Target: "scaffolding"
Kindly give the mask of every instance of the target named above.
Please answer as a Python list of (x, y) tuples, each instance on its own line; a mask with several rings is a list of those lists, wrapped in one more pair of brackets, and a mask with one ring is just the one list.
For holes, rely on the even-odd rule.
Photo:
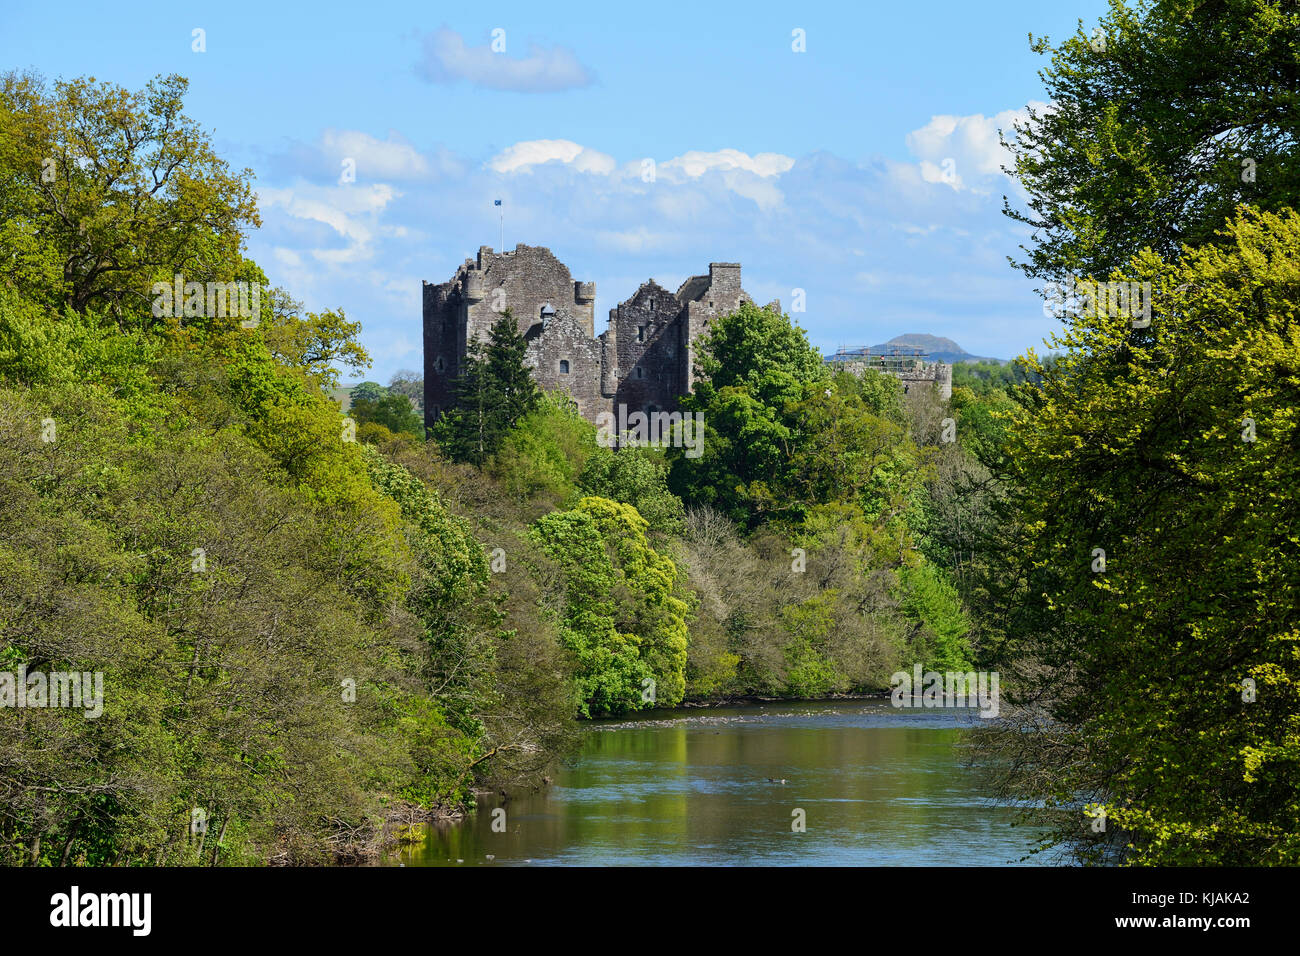
[(869, 368), (893, 372), (899, 372), (920, 368), (929, 364), (929, 355), (924, 349), (904, 346), (866, 347), (841, 347), (825, 360), (834, 364), (860, 363)]

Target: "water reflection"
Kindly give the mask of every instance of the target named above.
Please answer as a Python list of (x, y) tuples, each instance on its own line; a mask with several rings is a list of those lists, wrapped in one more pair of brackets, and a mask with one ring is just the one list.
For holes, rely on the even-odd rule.
[[(587, 730), (580, 759), (556, 775), (556, 785), (541, 793), (486, 800), (465, 823), (432, 826), (424, 843), (398, 858), (407, 865), (549, 864), (554, 865), (1002, 865), (1020, 861), (1033, 846), (1035, 833), (1012, 827), (1013, 811), (992, 805), (956, 749), (975, 711), (897, 711), (885, 701), (764, 706), (655, 715), (633, 721), (597, 722)], [(506, 833), (492, 832), (492, 809), (506, 809)], [(806, 813), (806, 833), (791, 832), (794, 810)]]

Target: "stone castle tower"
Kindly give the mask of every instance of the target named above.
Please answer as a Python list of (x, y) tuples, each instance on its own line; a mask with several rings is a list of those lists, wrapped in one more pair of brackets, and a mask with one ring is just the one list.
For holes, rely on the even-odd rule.
[[(491, 327), (508, 308), (527, 343), (526, 361), (543, 390), (564, 390), (574, 399), (581, 414), (593, 423), (601, 412), (617, 413), (621, 404), (630, 412), (677, 411), (679, 397), (692, 392), (695, 345), (713, 318), (735, 312), (742, 302), (754, 303), (742, 287), (739, 263), (710, 263), (708, 275), (691, 276), (673, 293), (650, 278), (631, 297), (610, 310), (607, 330), (595, 336), (594, 309), (595, 283), (578, 281), (547, 247), (519, 245), (513, 251), (497, 253), (482, 245), (475, 259), (466, 259), (450, 280), (439, 284), (423, 283), (423, 328), (426, 425), (431, 425), (453, 401), (453, 385), (472, 341), (488, 341)], [(835, 366), (859, 375), (869, 368), (897, 376), (907, 389), (913, 383), (937, 386), (945, 401), (951, 394), (951, 367), (916, 355), (872, 356), (864, 350), (843, 350), (828, 360)], [(779, 299), (764, 307), (780, 312)]]
[[(674, 294), (649, 279), (628, 299), (610, 311), (608, 328), (597, 337), (594, 326), (595, 283), (574, 280), (570, 270), (546, 248), (519, 244), (512, 252), (495, 253), (489, 246), (480, 247), (476, 259), (467, 259), (448, 282), (423, 285), (423, 321), (426, 424), (431, 424), (452, 401), (452, 383), (463, 365), (468, 346), (477, 338), (486, 343), (491, 327), (508, 308), (528, 344), (526, 359), (540, 388), (567, 391), (588, 421), (623, 404), (631, 411), (673, 411), (680, 396), (690, 392), (694, 376), (694, 345), (714, 317), (734, 312), (742, 302), (754, 302), (742, 289), (739, 263), (711, 263), (708, 274), (688, 278)], [(780, 311), (779, 301), (766, 307)]]

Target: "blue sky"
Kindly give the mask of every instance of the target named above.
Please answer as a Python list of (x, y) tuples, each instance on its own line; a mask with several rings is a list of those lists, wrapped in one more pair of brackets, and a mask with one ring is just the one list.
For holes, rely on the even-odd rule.
[[(997, 132), (1044, 95), (1027, 34), (1059, 38), (1097, 22), (1103, 0), (893, 3), (494, 3), (491, 8), (441, 3), (173, 3), (25, 5), (6, 11), (0, 34), (0, 69), (35, 67), (50, 78), (90, 75), (136, 89), (157, 73), (180, 72), (192, 81), (186, 111), (209, 130), (229, 162), (254, 169), (264, 224), (249, 240), (249, 251), (271, 278), (314, 309), (340, 307), (361, 323), (375, 364), (365, 377), (385, 381), (398, 368), (420, 369), (420, 280), (443, 281), (481, 245), (500, 246), (495, 198), (504, 199), (506, 244), (549, 245), (580, 279), (597, 281), (597, 331), (611, 308), (649, 277), (671, 288), (712, 261), (740, 261), (745, 287), (760, 303), (804, 289), (806, 311), (794, 315), (820, 349), (879, 342), (908, 331), (950, 336), (971, 352), (1007, 358), (1041, 342), (1054, 328), (1030, 282), (1005, 263), (1029, 234), (1000, 213), (1004, 193), (1019, 204), (1018, 187), (1001, 173)], [(355, 182), (339, 182), (345, 160), (355, 162)], [(194, 29), (202, 29), (206, 52), (194, 52)], [(794, 30), (803, 30), (805, 52), (794, 52)]]

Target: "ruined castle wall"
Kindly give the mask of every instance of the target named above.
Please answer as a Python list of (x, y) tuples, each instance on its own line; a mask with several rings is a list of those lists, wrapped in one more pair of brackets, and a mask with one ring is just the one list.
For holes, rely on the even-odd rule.
[(679, 369), (681, 394), (689, 393), (693, 387), (695, 372), (695, 349), (697, 341), (706, 333), (712, 318), (737, 311), (742, 301), (750, 301), (741, 287), (741, 266), (737, 263), (710, 263), (707, 285), (700, 281), (704, 277), (691, 277), (679, 291), (679, 296), (694, 295), (693, 299), (685, 304), (684, 338), (687, 354)]
[(585, 321), (571, 311), (563, 310), (543, 326), (535, 326), (529, 331), (526, 362), (533, 370), (534, 379), (544, 391), (561, 390), (569, 394), (576, 402), (580, 413), (589, 420), (610, 407), (609, 398), (602, 396), (601, 383), (602, 342), (589, 336)]
[(489, 247), (481, 247), (473, 268), (468, 272), (467, 280), (483, 297), (468, 307), (466, 332), (470, 342), (477, 335), (486, 343), (492, 326), (508, 308), (516, 321), (518, 330), (523, 333), (542, 321), (542, 308), (548, 305), (557, 311), (565, 309), (587, 330), (588, 337), (594, 337), (594, 283), (575, 283), (570, 271), (546, 247), (533, 247), (520, 244), (511, 253), (497, 254)]
[(459, 371), (462, 352), (459, 320), (463, 310), (460, 306), (455, 280), (440, 284), (425, 283), (422, 288), (423, 300), (423, 354), (425, 423), (428, 427), (452, 401), (452, 383)]
[(905, 391), (915, 385), (932, 386), (937, 388), (942, 399), (946, 401), (951, 398), (952, 388), (952, 366), (940, 362), (930, 363), (920, 362), (900, 363), (853, 361), (835, 363), (836, 370), (841, 370), (860, 378), (867, 369), (896, 377), (903, 385)]
[(688, 278), (675, 295), (651, 280), (610, 313), (609, 328), (598, 337), (594, 336), (595, 283), (574, 281), (570, 272), (547, 248), (518, 245), (512, 253), (497, 253), (485, 245), (474, 259), (467, 259), (449, 282), (423, 286), (425, 395), (427, 425), (452, 403), (452, 383), (462, 367), (468, 345), (476, 336), (486, 343), (491, 327), (508, 307), (528, 344), (527, 359), (540, 388), (568, 392), (588, 420), (623, 403), (632, 411), (676, 409), (678, 397), (692, 391), (694, 344), (706, 332), (712, 319), (735, 311), (742, 302), (753, 302), (742, 289), (739, 263), (711, 263), (708, 275)]
[(682, 340), (681, 305), (675, 295), (651, 280), (643, 284), (631, 298), (611, 311), (611, 327), (614, 331), (615, 352), (618, 374), (615, 404), (626, 404), (630, 411), (644, 410), (651, 405), (657, 410), (672, 410), (676, 408), (682, 379), (681, 368), (684, 357)]

